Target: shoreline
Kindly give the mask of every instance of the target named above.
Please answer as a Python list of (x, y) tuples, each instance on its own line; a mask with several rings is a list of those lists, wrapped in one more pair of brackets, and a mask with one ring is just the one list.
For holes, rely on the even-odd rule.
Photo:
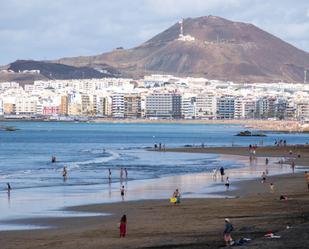
[[(267, 184), (262, 184), (259, 179), (246, 179), (231, 183), (237, 188), (229, 191), (219, 191), (212, 194), (224, 194), (222, 198), (183, 198), (180, 206), (175, 206), (166, 199), (130, 201), (111, 203), (95, 204), (71, 207), (67, 210), (74, 211), (96, 213), (108, 213), (108, 216), (30, 219), (25, 219), (24, 222), (39, 225), (50, 224), (51, 228), (38, 230), (8, 231), (0, 232), (1, 236), (0, 241), (5, 249), (22, 249), (26, 248), (37, 249), (85, 249), (95, 249), (100, 247), (114, 249), (122, 248), (181, 249), (221, 248), (224, 244), (222, 238), (222, 233), (224, 226), (224, 218), (229, 217), (235, 226), (234, 238), (238, 239), (242, 237), (251, 238), (252, 242), (241, 248), (302, 248), (308, 248), (309, 241), (305, 239), (306, 231), (309, 227), (309, 198), (304, 173), (288, 174), (269, 176)], [(247, 148), (234, 148), (243, 155), (232, 154), (231, 148), (221, 146), (221, 150), (231, 151), (226, 155), (217, 152), (219, 148), (215, 148), (220, 159), (240, 158), (248, 163), (242, 167), (249, 167), (247, 155), (243, 154)], [(128, 236), (124, 239), (119, 239), (117, 224), (123, 213), (128, 215)], [(270, 230), (283, 237), (278, 240), (270, 240), (263, 237)], [(275, 193), (271, 193), (269, 189), (269, 182), (275, 182)], [(281, 194), (288, 195), (289, 201), (278, 201)], [(264, 155), (257, 150), (258, 159)], [(290, 231), (285, 228), (291, 226)], [(271, 160), (275, 160), (272, 156)]]
[[(306, 248), (309, 242), (301, 237), (299, 233), (295, 234), (300, 228), (303, 233), (309, 228), (309, 213), (304, 212), (309, 209), (309, 199), (303, 173), (287, 174), (269, 177), (276, 183), (276, 193), (270, 193), (267, 185), (255, 180), (242, 181), (236, 184), (240, 188), (229, 192), (236, 198), (203, 198), (183, 199), (179, 206), (172, 205), (166, 200), (142, 200), (117, 203), (89, 205), (69, 208), (73, 211), (112, 213), (104, 217), (62, 218), (31, 220), (34, 224), (39, 225), (46, 222), (57, 228), (52, 228), (41, 230), (33, 230), (0, 232), (1, 236), (0, 241), (5, 249), (37, 248), (51, 249), (96, 248), (101, 247), (114, 249), (121, 248), (211, 248), (219, 248), (223, 246), (222, 235), (225, 217), (230, 217), (235, 227), (234, 238), (248, 237), (252, 239), (247, 248), (269, 248), (269, 242), (272, 248), (282, 248), (283, 243), (288, 248)], [(124, 213), (128, 215), (128, 235), (126, 239), (118, 239), (117, 219)], [(281, 235), (281, 240), (268, 240), (263, 237), (269, 230)], [(289, 201), (279, 201), (279, 196), (282, 192), (290, 197)], [(292, 226), (291, 230), (286, 230), (287, 225)], [(243, 192), (245, 188), (249, 192)], [(241, 191), (242, 195), (236, 195)]]
[(37, 119), (6, 119), (0, 118), (0, 122), (50, 122), (73, 123), (77, 122), (82, 123), (107, 123), (130, 124), (192, 124), (231, 125), (239, 125), (244, 127), (244, 129), (251, 129), (266, 132), (296, 133), (309, 133), (309, 126), (303, 126), (299, 121), (277, 120), (218, 120), (206, 120), (192, 119), (188, 120), (182, 119), (131, 119), (125, 118), (121, 119), (113, 118), (97, 118), (91, 119), (91, 116), (89, 120), (59, 120)]

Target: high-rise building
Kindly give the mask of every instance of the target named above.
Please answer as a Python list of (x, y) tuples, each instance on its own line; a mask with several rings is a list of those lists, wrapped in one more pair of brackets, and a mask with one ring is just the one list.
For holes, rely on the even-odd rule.
[(68, 96), (64, 95), (65, 96), (61, 96), (60, 112), (61, 115), (68, 115)]
[(112, 116), (116, 118), (124, 118), (125, 114), (124, 99), (124, 95), (122, 94), (113, 94), (112, 97)]
[(216, 116), (216, 107), (217, 109), (216, 102), (216, 97), (211, 93), (201, 93), (203, 94), (198, 94), (196, 98), (196, 114), (197, 118), (212, 118)]
[(141, 97), (137, 94), (130, 94), (124, 96), (124, 116), (127, 117), (137, 117), (137, 118), (141, 117)]
[(182, 97), (182, 104), (181, 109), (182, 117), (185, 119), (195, 119), (196, 115), (196, 97), (191, 97), (192, 96), (188, 97)]
[(234, 97), (226, 96), (222, 96), (219, 98), (217, 98), (217, 119), (234, 119), (235, 107), (235, 99)]
[(181, 96), (180, 94), (170, 93), (156, 93), (146, 96), (146, 117), (165, 118), (181, 118)]
[(29, 115), (36, 114), (37, 107), (36, 104), (37, 101), (35, 99), (29, 98), (17, 98), (16, 101), (16, 109), (15, 111), (17, 115), (21, 115), (24, 114)]

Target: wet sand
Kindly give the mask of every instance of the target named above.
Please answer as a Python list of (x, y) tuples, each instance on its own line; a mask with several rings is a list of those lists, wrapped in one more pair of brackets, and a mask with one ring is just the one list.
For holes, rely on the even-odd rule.
[[(43, 219), (31, 220), (32, 224), (43, 225), (48, 224), (56, 228), (43, 230), (0, 232), (0, 241), (2, 249), (60, 249), (135, 248), (184, 248), (188, 249), (207, 248), (219, 248), (223, 246), (222, 234), (224, 227), (224, 218), (229, 217), (235, 226), (234, 239), (244, 237), (254, 239), (248, 244), (248, 248), (309, 248), (309, 194), (304, 173), (270, 176), (267, 183), (262, 184), (259, 179), (244, 181), (237, 183), (238, 189), (222, 193), (230, 198), (214, 199), (183, 199), (179, 206), (168, 203), (168, 200), (155, 200), (124, 202), (111, 204), (103, 204), (75, 207), (71, 210), (110, 213), (110, 216), (102, 217), (67, 218)], [(120, 218), (125, 213), (128, 218), (128, 233), (126, 238), (119, 239), (118, 234), (118, 223)], [(270, 230), (281, 235), (281, 239), (266, 239), (262, 236)], [(275, 183), (275, 193), (270, 193), (269, 182)], [(289, 199), (285, 201), (278, 200), (281, 194), (287, 195)], [(287, 224), (291, 229), (286, 229)], [(25, 224), (30, 222), (26, 219)]]
[[(290, 145), (283, 147), (272, 146), (258, 147), (256, 150), (256, 157), (269, 157), (286, 158), (287, 161), (294, 160), (296, 165), (303, 166), (309, 166), (309, 145)], [(164, 150), (167, 152), (174, 152), (197, 153), (203, 153), (218, 154), (231, 155), (248, 156), (250, 155), (248, 147), (207, 147), (203, 148), (199, 147), (186, 147), (184, 148), (173, 148)], [(292, 154), (289, 154), (291, 150)], [(297, 156), (300, 155), (300, 157)]]

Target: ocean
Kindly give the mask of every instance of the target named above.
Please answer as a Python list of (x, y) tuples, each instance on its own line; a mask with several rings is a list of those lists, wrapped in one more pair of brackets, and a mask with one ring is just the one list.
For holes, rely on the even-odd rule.
[[(241, 167), (240, 163), (218, 159), (218, 155), (212, 155), (181, 153), (160, 153), (146, 150), (160, 143), (168, 148), (172, 147), (193, 146), (232, 146), (255, 144), (272, 145), (276, 139), (285, 139), (290, 143), (296, 143), (303, 144), (309, 142), (309, 134), (299, 134), (267, 133), (267, 137), (238, 137), (234, 135), (245, 129), (239, 125), (180, 124), (122, 123), (74, 123), (52, 122), (2, 122), (1, 125), (15, 126), (19, 130), (12, 132), (0, 131), (0, 188), (4, 189), (0, 193), (0, 222), (4, 223), (8, 220), (35, 217), (90, 215), (72, 213), (60, 210), (69, 206), (103, 202), (120, 201), (118, 193), (121, 185), (125, 184), (127, 189), (140, 187), (128, 199), (162, 198), (167, 196), (171, 193), (159, 193), (153, 190), (151, 194), (141, 191), (141, 187), (151, 183), (155, 184), (156, 179), (172, 179), (176, 176), (181, 176), (211, 172), (215, 168), (223, 166), (228, 169)], [(124, 183), (120, 181), (120, 168), (126, 168), (128, 172), (128, 177)], [(65, 182), (62, 177), (62, 170), (65, 165), (68, 170), (68, 178)], [(8, 197), (5, 188), (8, 181), (13, 189)], [(108, 180), (108, 169), (112, 170), (112, 180)], [(8, 230), (9, 226), (0, 224), (0, 229)], [(50, 163), (53, 155), (57, 158), (57, 163)], [(197, 191), (196, 187), (191, 182), (192, 188)]]

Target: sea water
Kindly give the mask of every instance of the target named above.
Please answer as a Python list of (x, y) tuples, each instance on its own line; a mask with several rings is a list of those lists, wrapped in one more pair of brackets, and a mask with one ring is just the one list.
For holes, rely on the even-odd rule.
[[(30, 122), (1, 122), (2, 125), (15, 126), (19, 130), (12, 132), (0, 131), (0, 190), (0, 223), (12, 219), (42, 217), (89, 215), (90, 214), (79, 214), (63, 211), (62, 207), (95, 203), (120, 201), (119, 189), (124, 184), (128, 195), (129, 200), (161, 198), (170, 195), (162, 188), (156, 187), (161, 179), (167, 179), (160, 184), (168, 184), (165, 190), (170, 190), (174, 187), (185, 183), (189, 186), (188, 195), (196, 196), (202, 183), (194, 184), (184, 176), (189, 175), (207, 173), (218, 167), (233, 168), (241, 167), (241, 163), (219, 160), (218, 155), (206, 154), (174, 153), (148, 151), (156, 144), (164, 144), (166, 148), (188, 146), (236, 146), (252, 144), (272, 145), (276, 139), (284, 139), (293, 144), (297, 143), (302, 144), (309, 142), (309, 134), (292, 134), (268, 133), (266, 137), (238, 137), (234, 135), (245, 129), (239, 125), (180, 124), (96, 123), (31, 122)], [(120, 168), (127, 168), (128, 176), (123, 183), (120, 178)], [(65, 165), (68, 170), (68, 178), (65, 182), (62, 177), (62, 170)], [(12, 188), (9, 195), (5, 189), (8, 181)], [(108, 169), (112, 170), (112, 180), (108, 180)], [(56, 156), (56, 163), (51, 163), (51, 156)], [(1, 225), (0, 229), (5, 229), (5, 225)], [(179, 179), (183, 179), (182, 183), (178, 183)]]

